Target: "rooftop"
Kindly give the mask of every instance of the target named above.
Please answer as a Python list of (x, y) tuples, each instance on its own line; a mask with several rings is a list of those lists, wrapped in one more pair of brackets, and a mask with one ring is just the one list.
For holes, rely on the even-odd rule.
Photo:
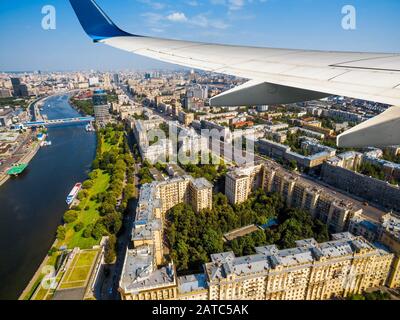
[(7, 171), (7, 174), (10, 175), (18, 175), (22, 173), (28, 166), (28, 164), (20, 164), (15, 166), (14, 166)]
[(196, 274), (178, 277), (178, 284), (179, 292), (182, 293), (186, 293), (195, 292), (197, 291), (206, 290), (208, 286), (206, 279), (206, 275), (204, 273), (202, 274)]
[(237, 257), (231, 252), (216, 254), (211, 256), (212, 262), (206, 265), (206, 270), (211, 280), (215, 279), (224, 278), (233, 273), (238, 276), (248, 274), (262, 272), (268, 270), (272, 270), (279, 266), (286, 267), (296, 267), (307, 264), (311, 264), (315, 261), (319, 261), (322, 257), (329, 258), (334, 258), (352, 255), (359, 252), (364, 249), (371, 251), (378, 251), (381, 255), (389, 253), (374, 246), (361, 237), (356, 237), (348, 233), (334, 234), (334, 240), (329, 242), (319, 244), (313, 239), (308, 239), (297, 242), (297, 247), (295, 248), (280, 250), (274, 245), (270, 246), (256, 248), (257, 254), (243, 257)]
[(152, 250), (150, 246), (145, 246), (132, 250), (127, 250), (127, 252), (120, 282), (120, 287), (127, 291), (143, 290), (146, 288), (151, 288), (168, 285), (175, 285), (176, 281), (175, 273), (172, 265), (160, 269), (156, 269), (154, 262), (154, 258)]
[(386, 231), (392, 234), (392, 235), (398, 239), (400, 239), (400, 218), (390, 214), (388, 214), (382, 218), (383, 221), (382, 226)]
[(209, 181), (204, 178), (200, 178), (196, 179), (192, 179), (191, 181), (194, 186), (198, 189), (206, 189), (213, 188), (213, 186)]

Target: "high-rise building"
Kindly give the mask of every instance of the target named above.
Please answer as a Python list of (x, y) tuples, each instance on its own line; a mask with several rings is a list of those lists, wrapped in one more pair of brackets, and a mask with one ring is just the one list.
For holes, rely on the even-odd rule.
[(115, 85), (119, 85), (120, 83), (120, 79), (119, 74), (115, 73), (113, 76), (113, 81)]
[(17, 96), (21, 96), (20, 88), (21, 82), (19, 78), (11, 78), (12, 87), (13, 87), (14, 96), (19, 97)]
[(261, 165), (257, 166), (254, 166), (243, 168), (233, 171), (228, 172), (226, 176), (225, 189), (225, 193), (228, 199), (231, 204), (239, 204), (245, 202), (249, 197), (252, 192), (258, 188), (262, 188), (262, 175), (259, 174), (262, 170), (262, 166)]
[(7, 98), (12, 97), (12, 94), (10, 90), (5, 88), (1, 88), (0, 91), (0, 97), (3, 98)]
[(111, 116), (109, 110), (109, 106), (107, 102), (107, 95), (105, 91), (103, 90), (96, 90), (93, 95), (92, 102), (93, 100), (95, 118), (97, 122), (101, 124), (105, 124), (109, 122), (111, 120)]
[(89, 85), (90, 87), (94, 87), (99, 85), (99, 78), (97, 77), (91, 77), (88, 79)]
[(12, 87), (13, 87), (14, 96), (17, 97), (27, 97), (29, 96), (29, 92), (27, 86), (24, 84), (22, 84), (19, 78), (11, 78)]
[(328, 225), (329, 229), (333, 232), (343, 232), (347, 227), (351, 218), (362, 211), (360, 207), (346, 199), (331, 191), (316, 184), (304, 179), (300, 176), (285, 170), (275, 163), (266, 161), (264, 164), (252, 167), (240, 168), (230, 172), (226, 175), (225, 193), (231, 204), (237, 204), (246, 201), (252, 192), (259, 188), (263, 188), (267, 192), (277, 193), (281, 195), (287, 206), (302, 209), (308, 212), (315, 218), (317, 218)]

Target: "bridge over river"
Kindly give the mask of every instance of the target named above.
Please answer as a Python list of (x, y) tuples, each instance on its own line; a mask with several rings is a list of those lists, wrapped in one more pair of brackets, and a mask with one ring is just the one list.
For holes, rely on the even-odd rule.
[(51, 120), (33, 121), (24, 123), (24, 126), (32, 128), (33, 127), (38, 127), (45, 126), (45, 127), (61, 125), (71, 124), (80, 123), (89, 123), (95, 121), (94, 117), (75, 117), (77, 118), (73, 118), (57, 119)]

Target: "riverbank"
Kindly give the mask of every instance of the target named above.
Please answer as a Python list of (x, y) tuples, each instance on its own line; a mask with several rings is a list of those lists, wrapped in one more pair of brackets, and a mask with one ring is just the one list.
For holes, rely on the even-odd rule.
[[(121, 229), (123, 215), (127, 207), (128, 202), (134, 195), (134, 167), (133, 158), (126, 140), (124, 129), (120, 126), (110, 126), (98, 132), (97, 147), (97, 155), (93, 163), (92, 171), (88, 175), (89, 179), (83, 183), (83, 189), (78, 196), (81, 204), (64, 213), (64, 224), (57, 228), (57, 239), (51, 248), (33, 277), (19, 298), (21, 300), (26, 300), (32, 298), (36, 299), (44, 295), (36, 293), (42, 291), (40, 284), (45, 276), (42, 272), (43, 268), (56, 268), (57, 258), (63, 250), (88, 249), (98, 246), (103, 236), (109, 236), (109, 243), (105, 250), (105, 263), (112, 263), (116, 256), (116, 236)], [(52, 298), (47, 292), (43, 297)]]
[[(16, 300), (20, 296), (46, 256), (55, 239), (55, 231), (62, 221), (63, 215), (68, 208), (65, 202), (66, 197), (76, 182), (85, 180), (90, 170), (96, 151), (96, 135), (92, 132), (86, 132), (83, 124), (76, 124), (68, 126), (51, 127), (47, 129), (52, 141), (52, 147), (42, 148), (35, 155), (31, 154), (32, 158), (25, 173), (20, 175), (17, 179), (10, 179), (1, 187), (0, 198), (0, 250), (7, 253), (7, 257), (0, 264), (0, 300)], [(42, 112), (49, 120), (56, 119), (79, 117), (78, 113), (68, 104), (68, 94), (50, 97), (42, 108)]]
[[(33, 159), (40, 149), (40, 144), (36, 141), (37, 142), (33, 142), (33, 143), (30, 150), (29, 150), (23, 155), (8, 165), (0, 175), (0, 187), (8, 181), (11, 177), (11, 176), (7, 174), (7, 172), (12, 166), (16, 164), (21, 163), (29, 164), (31, 161)], [(23, 144), (20, 148), (24, 147), (24, 145)], [(32, 133), (31, 136), (33, 136)]]
[[(7, 173), (8, 169), (10, 169), (14, 164), (21, 163), (29, 164), (30, 162), (35, 156), (40, 149), (40, 143), (33, 143), (31, 150), (27, 150), (26, 153), (19, 158), (16, 158), (11, 164), (11, 161), (1, 174), (0, 172), (0, 187), (8, 181), (11, 177)], [(30, 103), (27, 110), (31, 110), (31, 120), (35, 122), (40, 113), (36, 106), (40, 104), (44, 104), (46, 100), (60, 94), (55, 95), (39, 98)], [(17, 148), (19, 149), (23, 148), (25, 143), (27, 143), (27, 138), (22, 145)], [(30, 134), (31, 139), (33, 139), (34, 135), (32, 131), (28, 134)], [(32, 129), (27, 129), (30, 130)]]
[(69, 101), (70, 105), (82, 115), (85, 116), (94, 116), (94, 106), (91, 98), (83, 99), (77, 99), (75, 98), (79, 95), (79, 91), (75, 94), (70, 96)]

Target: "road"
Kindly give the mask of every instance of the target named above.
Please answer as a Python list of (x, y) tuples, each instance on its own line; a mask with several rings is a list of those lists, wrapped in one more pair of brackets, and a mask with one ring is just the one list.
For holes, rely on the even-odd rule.
[[(102, 300), (120, 300), (120, 295), (118, 291), (119, 285), (119, 281), (121, 276), (127, 248), (132, 248), (131, 237), (132, 229), (133, 229), (138, 199), (134, 199), (129, 205), (128, 214), (124, 216), (123, 225), (117, 240), (117, 259), (115, 264), (106, 267), (108, 270), (107, 275), (103, 275), (103, 280), (99, 282), (102, 284), (98, 289), (99, 299)], [(136, 196), (139, 189), (139, 178), (138, 174), (140, 169), (140, 164), (135, 164), (135, 169), (134, 182), (136, 189)]]

